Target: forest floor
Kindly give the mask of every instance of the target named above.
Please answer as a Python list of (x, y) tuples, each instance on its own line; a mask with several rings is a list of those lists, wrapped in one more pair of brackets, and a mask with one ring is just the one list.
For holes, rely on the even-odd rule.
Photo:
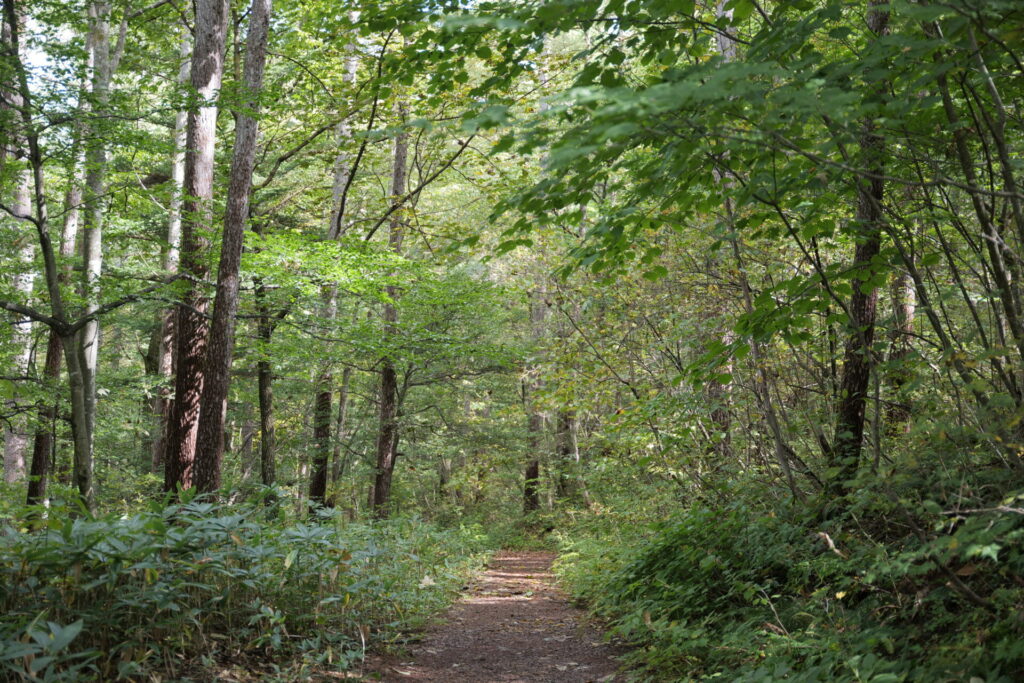
[(365, 680), (392, 683), (415, 681), (446, 683), (604, 683), (620, 680), (616, 658), (623, 650), (602, 640), (599, 630), (555, 586), (551, 566), (554, 557), (552, 553), (508, 551), (495, 556), (484, 573), (450, 611), (443, 622), (426, 632), (421, 640), (404, 656), (370, 660)]

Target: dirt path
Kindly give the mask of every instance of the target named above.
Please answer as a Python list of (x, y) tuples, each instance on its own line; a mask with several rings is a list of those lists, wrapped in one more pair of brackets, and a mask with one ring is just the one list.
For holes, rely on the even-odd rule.
[(483, 576), (448, 614), (446, 621), (432, 630), (400, 661), (376, 662), (376, 674), (367, 678), (392, 683), (404, 681), (427, 681), (441, 683), (604, 683), (619, 680), (615, 658), (622, 651), (603, 642), (598, 631), (586, 622), (584, 613), (569, 604), (565, 596), (554, 587), (550, 567), (555, 555), (538, 552), (506, 552), (496, 556)]

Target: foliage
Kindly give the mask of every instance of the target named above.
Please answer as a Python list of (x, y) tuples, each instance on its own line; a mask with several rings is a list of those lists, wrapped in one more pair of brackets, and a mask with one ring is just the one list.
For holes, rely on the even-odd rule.
[(280, 510), (257, 503), (231, 505), (194, 501), (179, 505), (151, 505), (141, 513), (92, 519), (73, 519), (63, 510), (50, 510), (36, 533), (24, 533), (6, 525), (0, 538), (0, 607), (3, 611), (0, 660), (6, 672), (33, 680), (76, 680), (85, 674), (106, 679), (147, 675), (192, 676), (208, 666), (237, 664), (272, 671), (275, 666), (291, 667), (290, 678), (313, 667), (346, 670), (358, 662), (369, 642), (393, 639), (400, 631), (415, 628), (447, 602), (484, 550), (481, 534), (468, 530), (443, 531), (411, 518), (376, 525), (348, 524), (327, 512), (305, 522), (287, 520)]
[[(610, 622), (613, 634), (636, 646), (628, 656), (645, 680), (732, 680), (867, 681), (966, 680), (974, 676), (987, 681), (1015, 681), (1024, 669), (1020, 610), (1024, 595), (1018, 579), (1024, 555), (1024, 519), (1013, 503), (951, 519), (933, 501), (911, 513), (899, 503), (858, 518), (815, 523), (797, 512), (766, 514), (762, 503), (749, 494), (727, 507), (684, 509), (665, 521), (652, 522), (641, 537), (622, 534), (618, 524), (585, 522), (564, 537), (558, 574), (573, 594)], [(915, 525), (935, 524), (925, 535), (907, 534), (882, 542), (879, 536), (899, 528), (890, 518), (908, 514)]]
[[(233, 30), (219, 102), (212, 234), (203, 254), (211, 277), (157, 286), (172, 253), (174, 118), (198, 103), (176, 76), (196, 18), (173, 2), (3, 2), (25, 21), (20, 52), (0, 45), (0, 304), (37, 311), (35, 322), (0, 326), (0, 415), (5, 452), (25, 434), (22, 456), (4, 463), (7, 479), (24, 478), (32, 436), (48, 436), (49, 509), (23, 509), (25, 481), (0, 484), (2, 648), (6, 671), (40, 678), (189, 675), (216, 660), (299, 674), (314, 666), (349, 666), (368, 641), (386, 642), (439, 608), (482, 544), (519, 548), (561, 542), (563, 581), (632, 644), (641, 675), (739, 680), (928, 680), (1021, 678), (1021, 478), (1024, 447), (1024, 199), (1021, 176), (1024, 12), (1019, 1), (662, 0), (357, 0), (343, 4), (312, 0), (276, 7), (263, 92), (242, 87), (245, 1), (230, 1)], [(235, 123), (254, 97), (262, 106), (229, 394), (225, 411), (223, 477), (236, 500), (274, 483), (276, 505), (163, 502), (159, 442), (172, 380), (164, 323), (188, 287), (210, 299)], [(42, 365), (58, 298), (73, 321), (90, 301), (122, 303), (102, 314), (95, 387)], [(381, 473), (383, 367), (396, 370), (391, 523), (364, 525), (369, 483)], [(74, 216), (102, 230), (103, 271), (90, 282), (84, 254), (50, 254)], [(95, 396), (95, 465), (74, 464), (71, 426)], [(94, 468), (99, 519), (81, 518), (72, 482)], [(9, 216), (26, 169), (40, 172), (29, 221)], [(328, 462), (332, 516), (311, 512), (306, 496)], [(122, 58), (104, 93), (89, 62), (109, 47)], [(97, 197), (72, 201), (87, 172), (105, 177)], [(408, 142), (405, 187), (391, 188), (400, 138)], [(13, 87), (23, 75), (31, 102), (19, 108)], [(109, 46), (91, 33), (109, 11)], [(34, 130), (39, 155), (23, 148)]]

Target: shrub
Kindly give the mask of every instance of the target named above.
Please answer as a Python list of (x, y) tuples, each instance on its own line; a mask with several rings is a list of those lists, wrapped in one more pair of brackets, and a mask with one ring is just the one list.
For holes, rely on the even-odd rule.
[(995, 508), (952, 524), (937, 510), (919, 512), (934, 523), (933, 534), (877, 543), (851, 520), (833, 521), (826, 532), (816, 521), (760, 514), (751, 506), (737, 504), (729, 509), (684, 511), (640, 537), (592, 536), (567, 543), (557, 569), (570, 591), (611, 623), (613, 633), (636, 647), (628, 657), (649, 680), (690, 680), (710, 678), (743, 681), (867, 681), (968, 680), (974, 675), (988, 682), (1017, 680), (1024, 671), (1024, 628), (1020, 616), (1024, 592), (1019, 579), (1024, 516)]
[(87, 674), (105, 679), (135, 676), (154, 670), (177, 678), (200, 666), (239, 664), (274, 668), (283, 654), (296, 655), (294, 667), (326, 666), (344, 669), (361, 656), (368, 641), (393, 637), (399, 630), (414, 627), (447, 602), (482, 549), (479, 532), (445, 531), (409, 519), (386, 523), (343, 525), (328, 513), (308, 523), (268, 519), (268, 509), (257, 504), (224, 505), (195, 500), (183, 505), (155, 505), (136, 515), (73, 520), (58, 510), (51, 511), (41, 530), (29, 534), (4, 525), (0, 533), (0, 669), (32, 681), (72, 680)]

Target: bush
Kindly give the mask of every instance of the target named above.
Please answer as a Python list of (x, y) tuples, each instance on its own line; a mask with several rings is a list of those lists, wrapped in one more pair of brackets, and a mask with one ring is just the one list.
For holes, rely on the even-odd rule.
[[(987, 682), (1019, 680), (1024, 671), (1024, 627), (1020, 616), (1024, 593), (1019, 579), (1024, 516), (996, 509), (963, 520), (932, 536), (907, 535), (898, 542), (876, 543), (851, 520), (831, 522), (827, 532), (815, 521), (759, 514), (753, 506), (738, 504), (729, 509), (684, 511), (639, 538), (592, 535), (566, 544), (557, 570), (570, 591), (611, 623), (613, 633), (635, 647), (629, 658), (647, 680), (693, 680), (709, 678), (743, 681), (871, 681), (966, 680), (976, 676)], [(950, 521), (933, 509), (931, 518), (940, 527)]]
[(195, 500), (184, 505), (156, 506), (135, 515), (73, 520), (60, 510), (51, 510), (41, 530), (30, 534), (5, 525), (0, 531), (0, 670), (32, 681), (73, 680), (86, 675), (107, 679), (139, 676), (151, 671), (178, 678), (211, 665), (280, 668), (274, 662), (286, 661), (300, 669), (316, 666), (344, 669), (361, 656), (368, 641), (391, 638), (402, 629), (413, 628), (446, 604), (482, 551), (481, 534), (469, 530), (443, 531), (414, 520), (344, 525), (327, 513), (310, 523), (267, 519), (269, 509), (260, 505), (222, 505)]

